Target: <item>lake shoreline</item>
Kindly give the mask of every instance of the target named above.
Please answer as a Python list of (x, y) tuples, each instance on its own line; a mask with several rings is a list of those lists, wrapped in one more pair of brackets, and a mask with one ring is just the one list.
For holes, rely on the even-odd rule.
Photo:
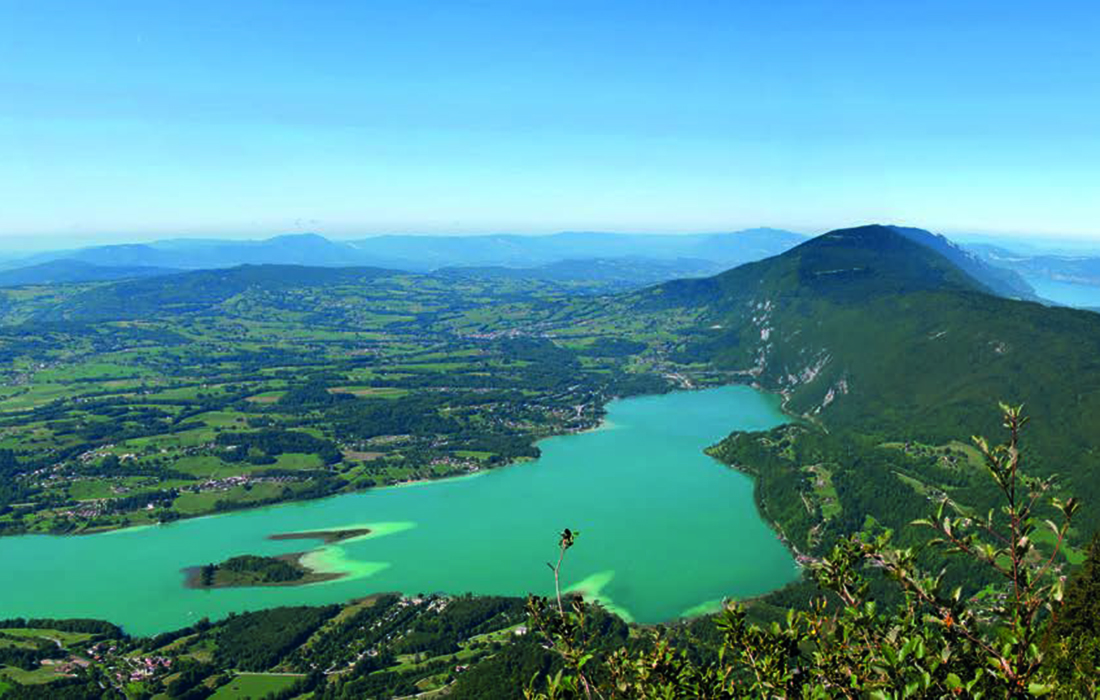
[[(24, 536), (77, 537), (136, 531), (143, 529), (171, 525), (175, 523), (223, 516), (246, 511), (256, 511), (297, 503), (310, 503), (351, 494), (381, 491), (388, 489), (434, 484), (475, 477), (528, 463), (538, 458), (516, 457), (506, 463), (473, 471), (464, 469), (425, 478), (412, 479), (358, 489), (342, 490), (320, 496), (301, 498), (291, 498), (273, 503), (265, 503), (250, 507), (246, 505), (225, 510), (187, 514), (165, 521), (87, 527), (61, 532), (55, 531), (41, 532), (8, 530), (0, 533), (0, 538)], [(595, 425), (551, 433), (537, 439), (532, 444), (536, 446), (547, 440), (561, 437), (584, 434), (614, 428), (614, 424), (609, 424), (607, 418), (607, 406), (616, 401), (666, 395), (673, 393), (690, 393), (726, 387), (745, 386), (777, 399), (776, 408), (791, 420), (808, 420), (805, 416), (796, 415), (788, 411), (786, 397), (780, 392), (771, 390), (750, 379), (746, 373), (732, 372), (728, 383), (709, 385), (695, 384), (689, 387), (673, 387), (668, 392), (607, 397), (598, 408), (600, 419)], [(781, 537), (777, 523), (765, 517)]]
[[(22, 615), (97, 615), (138, 631), (167, 629), (198, 616), (221, 617), (231, 611), (345, 600), (372, 590), (425, 591), (511, 596), (544, 589), (546, 572), (526, 564), (565, 523), (590, 532), (570, 559), (570, 578), (584, 579), (594, 573), (609, 572), (608, 598), (644, 625), (677, 619), (724, 597), (746, 600), (780, 588), (799, 576), (790, 551), (761, 509), (749, 507), (755, 485), (752, 478), (731, 478), (703, 450), (730, 432), (764, 430), (790, 421), (774, 396), (740, 384), (610, 400), (600, 429), (540, 440), (540, 469), (495, 469), (493, 477), (463, 484), (470, 476), (435, 481), (441, 488), (387, 488), (291, 507), (272, 507), (259, 512), (234, 511), (176, 528), (147, 528), (123, 539), (93, 538), (34, 538), (15, 546), (17, 574), (28, 584), (7, 605)], [(83, 570), (123, 549), (143, 574), (129, 579), (130, 595), (115, 597), (122, 574), (106, 563), (78, 599), (54, 607), (45, 598), (65, 586), (57, 571)], [(207, 583), (213, 577), (222, 594), (204, 597), (191, 569), (191, 591), (183, 586), (182, 567), (197, 564)], [(639, 507), (676, 494), (681, 510), (649, 518)], [(288, 564), (323, 574), (346, 574), (339, 580), (305, 579), (287, 569)], [(675, 591), (667, 574), (671, 561), (678, 572), (693, 571)], [(58, 550), (58, 568), (37, 563), (41, 554)], [(710, 564), (707, 552), (723, 552), (725, 565)], [(315, 540), (298, 546), (272, 546), (298, 539)], [(618, 493), (617, 507), (608, 509), (607, 493)], [(737, 542), (722, 533), (734, 530), (744, 534)], [(226, 564), (212, 573), (209, 562)]]
[[(201, 589), (297, 586), (301, 586), (337, 580), (346, 577), (346, 573), (338, 572), (318, 571), (306, 564), (304, 559), (309, 555), (315, 553), (318, 548), (305, 551), (278, 555), (269, 558), (285, 562), (303, 574), (301, 578), (288, 581), (264, 582), (229, 583), (223, 582), (204, 586), (201, 582), (202, 566), (193, 566), (183, 569), (185, 576), (184, 587), (191, 589)], [(348, 540), (367, 536), (373, 533), (370, 528), (361, 527), (326, 530), (316, 530), (274, 534), (270, 535), (265, 538), (272, 541), (319, 540), (324, 547)]]

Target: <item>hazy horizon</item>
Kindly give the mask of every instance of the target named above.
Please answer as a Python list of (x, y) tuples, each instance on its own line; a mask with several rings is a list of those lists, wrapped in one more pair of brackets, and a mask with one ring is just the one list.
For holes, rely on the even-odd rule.
[[(307, 235), (318, 235), (332, 241), (351, 241), (386, 236), (462, 237), (495, 236), (501, 235), (538, 237), (567, 233), (617, 234), (624, 235), (683, 236), (737, 233), (747, 230), (762, 229), (775, 229), (799, 234), (810, 238), (848, 225), (823, 228), (816, 230), (801, 230), (766, 224), (716, 230), (608, 230), (584, 229), (541, 231), (397, 231), (340, 234), (334, 235), (318, 231), (299, 231), (246, 234), (237, 232), (212, 233), (208, 235), (187, 234), (141, 235), (128, 236), (124, 234), (76, 237), (30, 236), (0, 237), (0, 254), (8, 256), (117, 245), (138, 245), (174, 241), (262, 241), (284, 236)], [(1100, 251), (1100, 238), (1061, 238), (1015, 232), (997, 233), (932, 230), (958, 243), (1003, 243), (1049, 251), (1083, 249)], [(908, 222), (881, 222), (892, 225), (909, 226)], [(880, 222), (864, 222), (851, 225)]]

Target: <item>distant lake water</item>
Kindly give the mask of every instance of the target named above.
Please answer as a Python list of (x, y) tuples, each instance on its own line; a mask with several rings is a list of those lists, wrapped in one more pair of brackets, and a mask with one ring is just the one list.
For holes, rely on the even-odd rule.
[(1026, 277), (1027, 281), (1035, 290), (1039, 296), (1063, 305), (1079, 308), (1100, 308), (1100, 287), (1066, 282), (1060, 282), (1038, 277)]
[[(766, 429), (785, 422), (774, 398), (744, 386), (612, 401), (603, 429), (544, 440), (540, 459), (466, 478), (386, 489), (91, 536), (27, 536), (0, 538), (0, 617), (91, 617), (112, 620), (134, 634), (148, 634), (189, 625), (202, 617), (219, 618), (233, 611), (288, 605), (340, 602), (377, 592), (525, 595), (553, 593), (553, 580), (545, 562), (556, 558), (557, 533), (566, 526), (581, 532), (563, 567), (564, 584), (583, 590), (626, 618), (649, 624), (709, 610), (724, 597), (751, 597), (779, 588), (799, 575), (794, 559), (756, 512), (750, 479), (702, 454), (702, 449), (734, 430)], [(350, 527), (370, 526), (372, 535), (319, 549), (308, 559), (317, 568), (348, 572), (345, 579), (300, 587), (199, 590), (185, 589), (182, 569), (246, 553), (274, 555), (311, 549), (313, 540), (266, 540), (271, 534)]]

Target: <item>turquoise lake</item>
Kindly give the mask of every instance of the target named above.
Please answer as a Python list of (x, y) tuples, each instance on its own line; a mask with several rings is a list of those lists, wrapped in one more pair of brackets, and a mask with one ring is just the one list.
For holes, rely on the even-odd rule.
[[(582, 533), (563, 566), (563, 583), (595, 597), (626, 618), (647, 624), (710, 610), (724, 597), (752, 597), (780, 587), (799, 575), (792, 556), (756, 511), (752, 480), (704, 455), (702, 450), (734, 430), (766, 429), (785, 422), (775, 399), (744, 386), (619, 400), (609, 404), (606, 424), (598, 430), (543, 440), (540, 459), (470, 477), (373, 491), (90, 536), (20, 536), (0, 539), (0, 617), (91, 617), (110, 620), (139, 635), (187, 626), (203, 617), (218, 618), (234, 611), (286, 605), (340, 602), (378, 592), (526, 595), (552, 593), (554, 581), (544, 562), (556, 558), (557, 533), (566, 526)], [(373, 534), (315, 550), (307, 560), (318, 569), (347, 572), (343, 579), (299, 587), (196, 590), (185, 588), (182, 569), (246, 553), (272, 555), (312, 549), (314, 540), (267, 540), (269, 534), (368, 526)]]

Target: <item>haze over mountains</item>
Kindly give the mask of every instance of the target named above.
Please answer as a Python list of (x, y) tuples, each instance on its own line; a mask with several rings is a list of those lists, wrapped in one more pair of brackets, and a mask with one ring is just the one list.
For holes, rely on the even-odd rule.
[(726, 268), (781, 252), (805, 240), (804, 235), (776, 229), (753, 229), (731, 233), (671, 235), (582, 232), (567, 232), (543, 236), (504, 235), (452, 236), (387, 235), (348, 241), (332, 241), (315, 234), (285, 235), (258, 241), (237, 241), (206, 239), (175, 239), (143, 244), (108, 245), (73, 250), (44, 252), (2, 263), (6, 270), (60, 260), (70, 260), (102, 266), (156, 267), (182, 269), (205, 269), (250, 264), (293, 264), (317, 266), (369, 266), (423, 272), (443, 267), (494, 266), (521, 268), (549, 265), (566, 260), (640, 258), (664, 261), (683, 260), (708, 262)]
[[(315, 234), (284, 235), (257, 241), (174, 239), (144, 244), (111, 245), (41, 253), (0, 263), (0, 286), (98, 281), (155, 276), (185, 270), (228, 268), (240, 265), (298, 265), (322, 267), (373, 267), (415, 272), (439, 271), (450, 276), (509, 279), (522, 277), (560, 282), (588, 281), (601, 291), (636, 288), (678, 278), (705, 276), (781, 253), (806, 240), (804, 235), (778, 229), (759, 228), (727, 233), (677, 235), (571, 232), (542, 236), (507, 235), (461, 236), (388, 235), (349, 241), (332, 241)], [(1040, 298), (1022, 276), (990, 255), (980, 257), (942, 237), (915, 229), (899, 228), (895, 231), (937, 251), (1001, 296), (1036, 300)]]

